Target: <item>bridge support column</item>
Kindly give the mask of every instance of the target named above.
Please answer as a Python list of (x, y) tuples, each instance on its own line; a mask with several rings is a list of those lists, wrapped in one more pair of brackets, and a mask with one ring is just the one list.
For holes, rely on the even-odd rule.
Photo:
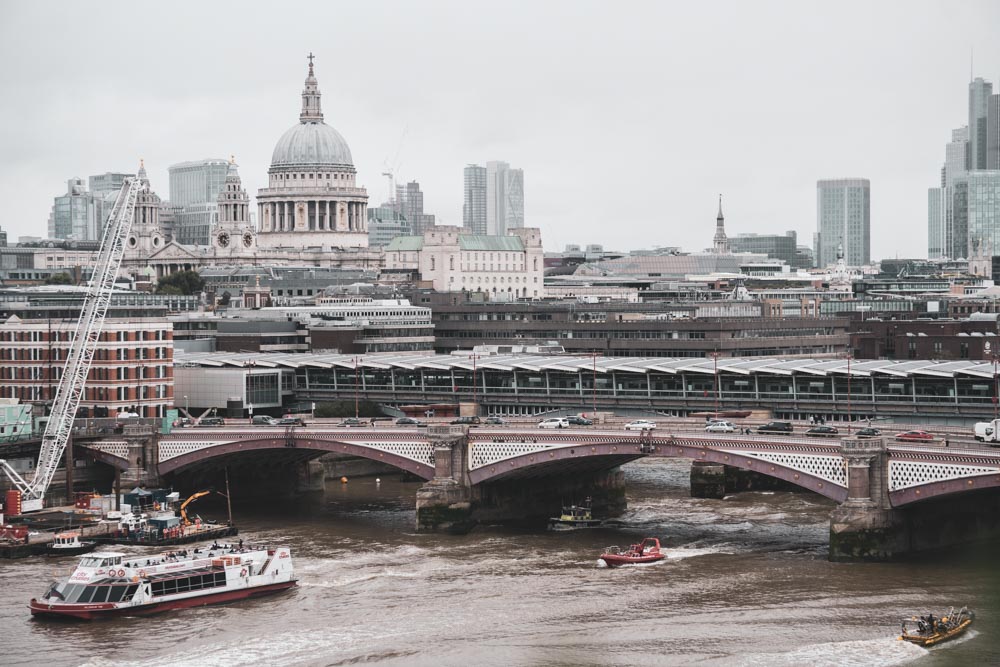
[(467, 475), (466, 453), (468, 449), (468, 432), (466, 427), (448, 426), (430, 426), (427, 430), (427, 435), (434, 447), (435, 477), (417, 491), (416, 504), (416, 530), (421, 531), (440, 531), (460, 534), (470, 531), (476, 522), (472, 519), (471, 484)]
[(690, 495), (694, 498), (722, 499), (726, 494), (726, 468), (725, 464), (702, 461), (692, 461), (690, 475)]
[(842, 440), (841, 452), (847, 466), (848, 499), (831, 513), (829, 548), (829, 560), (834, 561), (883, 561), (895, 559), (909, 551), (909, 530), (900, 512), (892, 509), (889, 503), (887, 485), (887, 454), (883, 439), (851, 439)]
[(152, 427), (145, 425), (131, 425), (124, 427), (124, 434), (128, 447), (128, 456), (129, 466), (120, 477), (129, 487), (140, 486), (155, 486), (160, 482), (157, 471), (158, 453), (158, 442)]

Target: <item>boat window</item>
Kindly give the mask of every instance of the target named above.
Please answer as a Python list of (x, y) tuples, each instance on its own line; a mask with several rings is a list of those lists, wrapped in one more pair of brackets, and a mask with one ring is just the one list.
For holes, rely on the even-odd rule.
[(127, 588), (122, 598), (122, 601), (125, 602), (131, 601), (138, 588), (138, 584), (130, 584)]
[(94, 595), (91, 601), (93, 603), (103, 603), (107, 601), (107, 597), (110, 590), (110, 586), (105, 586), (94, 586), (95, 590)]
[(79, 596), (77, 602), (84, 604), (91, 603), (94, 592), (97, 587), (93, 586), (86, 586)]
[(101, 559), (91, 557), (82, 559), (80, 563), (80, 567), (98, 567), (101, 563)]
[(120, 602), (122, 599), (128, 586), (122, 585), (115, 585), (110, 587), (111, 591), (108, 598), (108, 602)]
[(79, 585), (68, 585), (65, 590), (61, 592), (66, 602), (74, 602), (76, 597), (78, 596), (83, 586)]
[(190, 590), (190, 578), (181, 578), (176, 580), (177, 592), (186, 592)]
[(151, 594), (154, 596), (158, 596), (163, 595), (163, 581), (155, 581), (151, 583)]

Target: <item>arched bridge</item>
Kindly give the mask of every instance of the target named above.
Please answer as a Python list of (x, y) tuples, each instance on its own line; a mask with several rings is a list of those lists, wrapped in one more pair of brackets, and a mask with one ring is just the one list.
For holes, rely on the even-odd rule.
[[(385, 429), (318, 427), (279, 429), (249, 428), (189, 429), (158, 437), (152, 461), (144, 462), (159, 475), (181, 471), (219, 457), (259, 451), (290, 450), (309, 457), (331, 452), (381, 461), (427, 480), (442, 476), (440, 439), (460, 435), (462, 455), (454, 459), (448, 446), (448, 474), (471, 486), (498, 480), (563, 474), (577, 468), (608, 469), (642, 457), (678, 457), (727, 465), (779, 478), (842, 503), (849, 499), (852, 459), (874, 455), (847, 451), (840, 441), (773, 436), (629, 432), (591, 429), (555, 430), (531, 429), (472, 429), (467, 433), (455, 427), (433, 427), (429, 429)], [(874, 466), (867, 484), (885, 491), (890, 507), (900, 507), (932, 497), (1000, 486), (1000, 453), (978, 448), (964, 449), (892, 443), (879, 450), (883, 465)], [(81, 445), (100, 460), (126, 470), (132, 465), (129, 440), (115, 439)]]

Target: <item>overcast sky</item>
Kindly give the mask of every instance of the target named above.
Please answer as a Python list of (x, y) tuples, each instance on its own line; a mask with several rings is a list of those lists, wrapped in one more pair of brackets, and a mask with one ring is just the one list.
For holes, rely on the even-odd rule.
[(500, 159), (524, 170), (526, 225), (541, 227), (546, 250), (558, 250), (568, 243), (601, 243), (614, 250), (676, 244), (693, 251), (711, 246), (718, 194), (723, 193), (728, 233), (798, 231), (800, 244), (811, 245), (816, 223), (816, 179), (843, 177), (870, 178), (873, 257), (926, 256), (926, 188), (936, 185), (950, 130), (966, 124), (971, 53), (975, 74), (996, 82), (1000, 76), (1000, 1), (819, 2), (429, 2), (268, 2), (85, 3), (4, 2), (0, 7), (0, 200), (9, 237), (44, 235), (53, 197), (64, 192), (66, 179), (110, 171), (133, 171), (144, 157), (153, 188), (168, 199), (167, 166), (181, 161), (235, 155), (251, 198), (264, 183), (274, 143), (298, 118), (307, 54), (313, 51), (326, 120), (347, 139), (371, 206), (387, 198), (386, 166), (396, 166), (400, 180), (418, 180), (425, 194), (425, 209), (445, 225), (462, 223), (462, 169), (467, 164)]

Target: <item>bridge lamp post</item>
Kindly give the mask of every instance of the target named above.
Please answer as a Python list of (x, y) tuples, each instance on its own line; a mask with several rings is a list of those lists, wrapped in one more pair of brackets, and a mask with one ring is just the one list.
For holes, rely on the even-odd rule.
[(848, 435), (850, 435), (852, 423), (851, 416), (851, 393), (852, 385), (851, 364), (852, 354), (849, 350), (847, 354), (847, 367), (848, 381), (847, 404), (848, 428)]
[(593, 354), (593, 367), (592, 390), (592, 410), (593, 414), (592, 417), (596, 419), (596, 394), (597, 372), (596, 368), (597, 354), (596, 350)]
[(713, 360), (714, 399), (714, 408), (715, 418), (719, 419), (719, 381), (717, 361), (719, 354), (718, 350), (713, 352), (709, 353)]
[(359, 365), (360, 357), (354, 357), (355, 380), (354, 384), (355, 394), (355, 419), (359, 419)]
[(478, 417), (479, 411), (477, 392), (477, 360), (480, 355), (474, 353), (468, 356), (472, 361), (473, 366), (472, 370), (473, 400), (475, 413)]
[(188, 396), (184, 394), (183, 398), (185, 403), (185, 415), (189, 417), (189, 403)]

